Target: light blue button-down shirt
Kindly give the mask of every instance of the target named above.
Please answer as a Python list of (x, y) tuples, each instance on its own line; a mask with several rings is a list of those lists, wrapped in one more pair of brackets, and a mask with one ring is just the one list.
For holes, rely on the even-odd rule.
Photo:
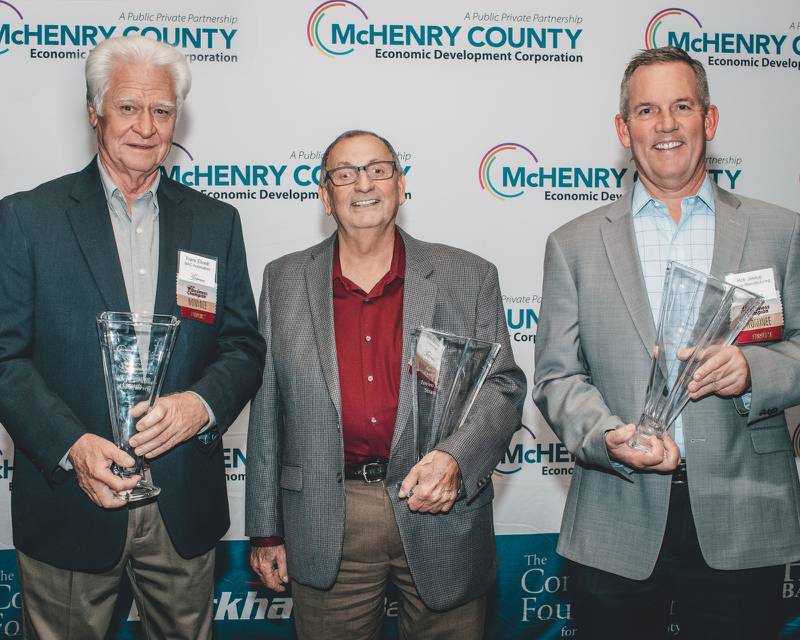
[[(632, 213), (635, 236), (641, 265), (654, 322), (658, 321), (665, 272), (668, 260), (675, 260), (706, 274), (710, 273), (713, 256), (715, 224), (715, 200), (711, 181), (707, 175), (697, 194), (682, 200), (680, 221), (676, 224), (664, 203), (654, 199), (640, 181), (635, 182), (632, 198)], [(683, 458), (685, 456), (684, 437), (680, 415), (674, 423), (674, 438)]]

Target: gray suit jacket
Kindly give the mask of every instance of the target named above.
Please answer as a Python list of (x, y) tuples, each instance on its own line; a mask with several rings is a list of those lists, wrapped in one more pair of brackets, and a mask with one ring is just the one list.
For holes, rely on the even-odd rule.
[[(457, 606), (485, 592), (494, 580), (496, 564), (493, 533), (491, 473), (520, 422), (526, 379), (514, 361), (504, 317), (496, 267), (474, 255), (448, 246), (419, 242), (401, 231), (406, 251), (403, 314), (404, 337), (399, 401), (386, 483), (412, 574), (420, 596), (430, 608), (441, 610)], [(246, 533), (251, 536), (282, 535), (286, 541), (289, 574), (299, 582), (319, 588), (331, 587), (338, 573), (344, 531), (345, 493), (342, 478), (344, 459), (341, 425), (341, 403), (333, 316), (332, 263), (335, 234), (318, 245), (278, 259), (266, 266), (260, 305), (260, 328), (268, 347), (263, 384), (252, 405), (248, 439), (248, 471), (246, 485)], [(447, 515), (414, 514), (397, 497), (398, 486), (415, 462), (411, 415), (410, 330), (421, 325), (448, 332), (501, 342), (502, 348), (464, 425), (440, 447), (454, 456), (460, 466), (465, 494)]]
[[(546, 250), (543, 293), (536, 347), (534, 402), (577, 460), (563, 519), (557, 552), (575, 561), (633, 579), (643, 579), (651, 574), (660, 548), (666, 524), (670, 487), (670, 475), (619, 471), (609, 460), (604, 442), (605, 432), (625, 423), (637, 422), (643, 408), (655, 330), (635, 243), (629, 196), (568, 222), (549, 237)], [(691, 504), (700, 545), (707, 564), (718, 569), (740, 569), (780, 564), (800, 558), (800, 488), (783, 410), (800, 402), (800, 218), (794, 212), (717, 189), (715, 236), (712, 274), (716, 276), (774, 266), (783, 298), (786, 324), (783, 341), (742, 347), (753, 377), (750, 414), (740, 414), (732, 400), (711, 396), (689, 403), (682, 413)]]

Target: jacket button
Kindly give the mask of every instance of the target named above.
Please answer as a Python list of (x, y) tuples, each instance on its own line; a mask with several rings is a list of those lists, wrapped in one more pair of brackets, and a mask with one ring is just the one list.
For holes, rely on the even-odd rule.
[(336, 477), (337, 483), (341, 483), (342, 481), (342, 473), (338, 471)]

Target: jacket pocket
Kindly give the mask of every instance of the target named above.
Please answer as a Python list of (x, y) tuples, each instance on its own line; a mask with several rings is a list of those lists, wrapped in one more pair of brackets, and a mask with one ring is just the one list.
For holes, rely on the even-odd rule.
[(300, 491), (303, 485), (302, 472), (302, 466), (298, 465), (282, 465), (280, 479), (280, 488), (292, 491)]
[(791, 451), (792, 446), (788, 431), (786, 427), (782, 426), (757, 429), (751, 429), (750, 434), (754, 450), (760, 454), (772, 453), (780, 451)]
[(459, 506), (461, 511), (469, 511), (483, 507), (489, 504), (493, 501), (494, 493), (493, 485), (491, 482), (477, 494), (472, 501), (468, 502), (462, 498), (457, 500), (454, 507)]

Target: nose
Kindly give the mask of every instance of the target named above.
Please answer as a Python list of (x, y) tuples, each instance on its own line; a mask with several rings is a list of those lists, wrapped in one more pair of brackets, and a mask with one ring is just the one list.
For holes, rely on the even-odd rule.
[(659, 114), (657, 123), (658, 131), (663, 132), (671, 132), (678, 128), (677, 120), (671, 110), (672, 109), (662, 109)]
[(373, 181), (369, 176), (365, 167), (360, 167), (358, 172), (355, 185), (357, 190), (362, 191), (367, 191), (371, 190)]
[(134, 124), (134, 131), (143, 138), (149, 138), (154, 134), (156, 130), (154, 116), (148, 109), (142, 109), (139, 114)]

